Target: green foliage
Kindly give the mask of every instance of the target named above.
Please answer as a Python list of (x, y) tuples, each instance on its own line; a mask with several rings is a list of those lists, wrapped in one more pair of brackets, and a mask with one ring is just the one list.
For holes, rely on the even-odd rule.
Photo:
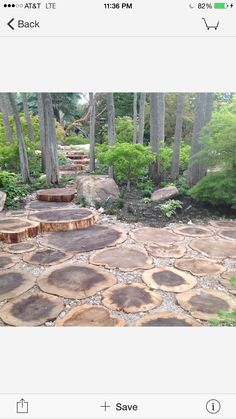
[(0, 174), (0, 190), (6, 192), (7, 196), (6, 201), (6, 206), (15, 208), (19, 207), (20, 203), (23, 199), (28, 193), (28, 189), (27, 185), (23, 184), (20, 176), (6, 171), (1, 171)]
[(153, 192), (154, 188), (154, 184), (152, 180), (148, 177), (143, 177), (137, 184), (137, 188), (142, 191), (142, 197), (145, 198), (150, 198)]
[(188, 193), (188, 192), (190, 188), (187, 183), (186, 178), (184, 176), (180, 176), (178, 180), (177, 185), (176, 185), (179, 191), (179, 194), (184, 196), (189, 194)]
[(55, 123), (56, 137), (58, 143), (60, 144), (64, 144), (65, 134), (65, 132), (63, 128), (60, 123), (56, 121)]
[[(133, 120), (131, 117), (127, 116), (122, 116), (124, 117), (117, 117), (116, 120), (116, 142), (121, 143), (132, 143), (133, 139)], [(108, 143), (107, 126), (105, 126), (104, 143)]]
[(64, 165), (68, 164), (69, 159), (65, 156), (65, 154), (59, 152), (58, 155), (58, 161), (59, 165)]
[(234, 277), (231, 277), (230, 281), (232, 285), (236, 288), (236, 276), (232, 276)]
[[(236, 326), (236, 310), (234, 310), (231, 312), (220, 311), (218, 314), (218, 319), (213, 319), (208, 322), (213, 326)], [(236, 287), (236, 276), (232, 276), (230, 280), (231, 284)]]
[(80, 145), (89, 144), (88, 138), (87, 140), (82, 134), (77, 134), (79, 135), (72, 135), (65, 138), (64, 143), (66, 145)]
[(142, 200), (143, 203), (147, 205), (151, 204), (152, 201), (151, 200), (149, 197), (144, 197)]
[(204, 203), (210, 204), (213, 206), (220, 206), (225, 205), (236, 209), (236, 188), (235, 175), (231, 172), (224, 171), (226, 172), (221, 172), (211, 173), (202, 179), (196, 185), (190, 189), (189, 194), (193, 199), (199, 202)]
[(167, 217), (167, 218), (171, 218), (173, 215), (177, 215), (176, 214), (177, 209), (182, 209), (182, 205), (181, 201), (177, 200), (168, 200), (168, 201), (162, 204), (158, 205), (158, 207), (163, 215)]
[(128, 189), (130, 189), (130, 183), (134, 180), (141, 176), (146, 174), (150, 163), (154, 161), (155, 157), (151, 152), (150, 148), (144, 146), (140, 144), (135, 144), (123, 143), (121, 144), (117, 143), (105, 151), (98, 154), (98, 160), (103, 164), (108, 167), (110, 166), (114, 168), (115, 175), (118, 181), (126, 181)]
[[(160, 156), (161, 176), (162, 178), (167, 176), (170, 175), (173, 155), (173, 146), (167, 146), (162, 144), (162, 146), (160, 150)], [(190, 145), (187, 144), (181, 143), (180, 154), (180, 173), (182, 173), (188, 168), (188, 164), (190, 157), (190, 149), (191, 149)]]

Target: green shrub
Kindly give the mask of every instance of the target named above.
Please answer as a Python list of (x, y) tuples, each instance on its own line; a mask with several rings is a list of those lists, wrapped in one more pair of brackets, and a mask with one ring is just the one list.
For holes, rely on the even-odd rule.
[(190, 188), (187, 183), (186, 178), (184, 176), (180, 176), (176, 185), (178, 189), (180, 195), (184, 195), (182, 196), (188, 195), (188, 192)]
[[(167, 146), (163, 144), (160, 150), (160, 165), (161, 169), (160, 173), (162, 178), (168, 177), (171, 173), (171, 169), (173, 156), (173, 146)], [(181, 142), (180, 155), (180, 173), (183, 173), (188, 167), (188, 165), (190, 157), (190, 149), (191, 149), (190, 145), (182, 143)]]
[(142, 197), (145, 198), (150, 198), (153, 192), (154, 188), (154, 184), (152, 180), (150, 178), (146, 177), (147, 178), (144, 178), (137, 183), (137, 188), (142, 191)]
[(235, 177), (232, 172), (224, 172), (218, 172), (209, 174), (198, 182), (195, 186), (190, 189), (189, 194), (193, 199), (199, 202), (209, 204), (213, 206), (228, 206), (236, 210), (236, 184)]
[(114, 168), (115, 175), (118, 181), (123, 181), (127, 182), (127, 187), (129, 191), (130, 189), (131, 182), (143, 175), (147, 174), (148, 168), (150, 163), (154, 161), (155, 157), (151, 152), (150, 148), (144, 146), (140, 144), (135, 144), (123, 143), (121, 144), (117, 143), (105, 151), (98, 154), (98, 161), (108, 167), (110, 166)]
[(158, 207), (163, 215), (164, 215), (168, 218), (171, 218), (171, 216), (175, 215), (177, 210), (178, 209), (182, 209), (182, 205), (181, 201), (177, 200), (170, 200), (162, 204), (158, 205)]
[[(133, 120), (132, 118), (128, 116), (123, 116), (125, 117), (117, 117), (116, 120), (116, 142), (121, 143), (132, 143), (133, 139)], [(104, 127), (105, 130), (104, 141), (104, 143), (108, 143), (107, 126)]]
[[(236, 326), (236, 310), (234, 310), (231, 312), (220, 311), (218, 314), (218, 319), (213, 319), (208, 322), (213, 326)], [(232, 276), (234, 277), (231, 277), (230, 281), (233, 286), (236, 287), (236, 276)]]
[(64, 144), (65, 135), (65, 131), (59, 122), (56, 121), (55, 124), (56, 135), (57, 141), (59, 144)]
[(64, 141), (64, 144), (67, 145), (80, 145), (89, 144), (89, 140), (86, 138), (81, 134), (77, 135), (75, 135), (66, 137)]
[(25, 198), (28, 193), (28, 186), (22, 183), (21, 177), (18, 175), (5, 171), (1, 171), (0, 174), (0, 190), (4, 191), (7, 195), (6, 202), (6, 206), (15, 208), (19, 207), (21, 201)]

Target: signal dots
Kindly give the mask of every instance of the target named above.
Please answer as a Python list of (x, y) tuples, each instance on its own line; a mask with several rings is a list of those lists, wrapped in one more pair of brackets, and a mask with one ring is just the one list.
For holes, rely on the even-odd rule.
[(5, 7), (3, 8), (23, 8), (24, 6), (24, 4), (9, 4), (5, 3), (3, 6)]

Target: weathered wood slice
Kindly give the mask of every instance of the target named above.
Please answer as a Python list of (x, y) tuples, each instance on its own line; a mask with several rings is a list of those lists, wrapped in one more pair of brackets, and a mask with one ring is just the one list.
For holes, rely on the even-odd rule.
[(146, 251), (147, 249), (148, 253), (155, 257), (166, 258), (180, 258), (184, 256), (186, 252), (186, 247), (183, 245), (178, 244), (164, 245), (152, 244), (154, 245), (149, 244), (151, 245), (146, 246)]
[(195, 239), (191, 241), (189, 245), (192, 249), (197, 251), (208, 257), (213, 258), (218, 258), (222, 259), (229, 258), (236, 258), (236, 243), (229, 240), (218, 239), (218, 240), (214, 238), (202, 239), (198, 238), (200, 239)]
[(227, 228), (221, 229), (217, 231), (217, 234), (224, 239), (234, 240), (235, 242), (236, 238), (236, 227), (234, 228)]
[(68, 252), (67, 253), (56, 249), (51, 249), (40, 248), (35, 251), (28, 253), (23, 256), (23, 260), (26, 262), (36, 265), (42, 265), (51, 266), (62, 263), (63, 262), (73, 257), (73, 254)]
[(85, 166), (89, 164), (90, 160), (88, 159), (81, 159), (80, 161), (80, 165), (84, 165)]
[(22, 242), (20, 243), (8, 245), (4, 247), (4, 251), (16, 254), (26, 253), (27, 252), (31, 252), (37, 248), (35, 247), (37, 247), (35, 243), (27, 242)]
[(64, 306), (61, 300), (57, 297), (40, 292), (36, 292), (35, 290), (31, 290), (24, 294), (19, 297), (13, 299), (9, 302), (3, 306), (3, 307), (0, 311), (0, 316), (3, 321), (7, 324), (14, 326), (38, 326), (43, 324), (49, 320), (53, 320), (58, 317)]
[(53, 233), (42, 238), (41, 240), (41, 244), (48, 247), (56, 248), (60, 250), (67, 251), (75, 253), (80, 253), (87, 252), (114, 245), (124, 242), (126, 239), (126, 233), (113, 227), (97, 226), (95, 225), (86, 229), (66, 232)]
[(222, 285), (226, 288), (227, 288), (230, 293), (236, 295), (236, 288), (230, 281), (232, 277), (236, 277), (236, 269), (235, 271), (225, 272), (219, 280)]
[(190, 312), (192, 316), (198, 319), (204, 320), (217, 319), (218, 317), (218, 313), (221, 311), (229, 312), (236, 309), (236, 299), (223, 292), (217, 290), (209, 289), (200, 289), (196, 290), (193, 290), (177, 295), (177, 300), (180, 306), (184, 309)]
[(160, 245), (167, 245), (175, 243), (177, 241), (181, 241), (182, 239), (181, 237), (171, 232), (166, 229), (147, 227), (143, 227), (132, 231), (130, 231), (130, 236), (136, 241), (142, 243), (156, 243)]
[(194, 275), (199, 276), (206, 276), (217, 275), (225, 271), (225, 269), (222, 265), (217, 263), (216, 261), (208, 259), (189, 258), (185, 258), (175, 262), (175, 267), (182, 270), (187, 271), (188, 271)]
[(185, 315), (173, 312), (157, 312), (159, 313), (155, 313), (148, 315), (146, 315), (134, 323), (133, 326), (144, 327), (197, 327), (201, 326), (201, 323)]
[(83, 152), (66, 152), (66, 157), (72, 160), (77, 159), (77, 160), (80, 159), (84, 159), (85, 157), (85, 153)]
[(54, 202), (71, 202), (74, 198), (76, 191), (73, 189), (69, 189), (63, 188), (65, 189), (60, 188), (56, 188), (54, 189), (49, 189), (41, 190), (37, 191), (37, 199), (41, 201)]
[(19, 243), (28, 239), (28, 238), (37, 236), (40, 232), (40, 223), (35, 221), (31, 221), (27, 219), (14, 217), (10, 218), (0, 219), (0, 240), (4, 241), (4, 242), (9, 244), (14, 243)]
[(213, 235), (215, 233), (209, 229), (200, 225), (196, 225), (192, 224), (190, 225), (186, 225), (178, 227), (173, 231), (177, 234), (178, 234), (186, 236), (195, 237), (209, 237)]
[(102, 265), (108, 268), (118, 268), (122, 271), (126, 272), (130, 272), (139, 269), (151, 269), (153, 265), (152, 264), (152, 260), (145, 251), (129, 247), (114, 247), (112, 248), (108, 248), (100, 250), (90, 257), (90, 263), (97, 265)]
[(74, 207), (72, 203), (62, 202), (52, 202), (40, 201), (36, 200), (31, 202), (27, 205), (27, 208), (31, 210), (39, 210), (56, 209), (69, 209)]
[(154, 289), (158, 289), (169, 292), (181, 293), (191, 289), (197, 284), (197, 280), (191, 275), (178, 270), (173, 268), (155, 268), (151, 270), (147, 271), (143, 273), (143, 280), (150, 288)]
[(82, 170), (83, 168), (81, 164), (77, 165), (66, 165), (60, 166), (60, 171), (63, 172), (78, 172)]
[(212, 226), (219, 228), (236, 228), (236, 220), (213, 220), (209, 222)]
[(122, 310), (127, 313), (133, 313), (147, 311), (152, 309), (161, 305), (162, 301), (162, 297), (157, 293), (150, 290), (145, 286), (140, 284), (132, 284), (126, 285), (120, 284), (114, 286), (103, 293), (102, 303), (109, 309), (116, 311)]
[(75, 164), (81, 165), (81, 160), (82, 162), (85, 158), (85, 156), (78, 156), (78, 158), (76, 159), (72, 159), (72, 163)]
[(34, 277), (30, 274), (22, 270), (21, 271), (17, 270), (9, 270), (0, 273), (0, 301), (7, 299), (13, 298), (27, 291), (32, 288), (35, 283)]
[(1, 253), (0, 251), (0, 270), (3, 269), (7, 269), (12, 267), (16, 265), (19, 261), (19, 259), (17, 257), (10, 255), (6, 253)]
[(65, 209), (41, 211), (33, 214), (29, 216), (29, 219), (35, 221), (40, 222), (42, 232), (67, 231), (72, 230), (83, 229), (91, 226), (96, 223), (98, 219), (98, 215), (95, 211), (91, 211), (87, 209), (83, 208), (75, 208), (71, 209)]
[(25, 209), (23, 210), (17, 210), (9, 211), (6, 213), (6, 217), (8, 218), (17, 217), (23, 218), (27, 216), (28, 215), (28, 211)]
[(95, 306), (86, 304), (81, 306), (76, 307), (69, 311), (63, 318), (56, 321), (56, 326), (70, 326), (91, 327), (121, 327), (125, 325), (125, 321), (121, 318), (113, 318), (108, 310), (101, 306)]
[(115, 277), (111, 274), (100, 268), (90, 265), (70, 264), (66, 263), (55, 267), (47, 269), (38, 280), (38, 284), (41, 289), (46, 292), (67, 298), (84, 299), (96, 294), (98, 292), (112, 286), (116, 283)]

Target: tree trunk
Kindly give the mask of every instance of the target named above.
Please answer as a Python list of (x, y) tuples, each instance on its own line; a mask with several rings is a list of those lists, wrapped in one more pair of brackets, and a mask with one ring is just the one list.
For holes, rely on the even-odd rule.
[(145, 113), (146, 97), (146, 93), (141, 93), (140, 96), (140, 101), (139, 118), (139, 143), (142, 144), (143, 144), (144, 140), (144, 136), (145, 118)]
[(207, 93), (206, 102), (205, 120), (205, 124), (207, 124), (211, 120), (213, 108), (214, 97), (214, 93)]
[(56, 135), (54, 114), (51, 95), (50, 93), (42, 93), (40, 97), (43, 113), (42, 118), (43, 116), (43, 121), (41, 121), (42, 127), (42, 133), (44, 137), (42, 139), (42, 143), (45, 139), (44, 149), (44, 153), (45, 153), (44, 157), (46, 173), (46, 176), (48, 184), (59, 184), (59, 170), (57, 150), (57, 144)]
[(19, 114), (17, 108), (14, 95), (13, 93), (8, 93), (9, 102), (11, 105), (12, 110), (15, 123), (17, 139), (18, 139), (19, 149), (20, 165), (22, 178), (24, 182), (29, 183), (30, 183), (30, 177), (28, 163), (27, 151), (26, 150), (23, 132)]
[[(107, 102), (108, 122), (108, 145), (111, 146), (115, 143), (115, 113), (114, 98), (114, 94), (112, 93), (107, 93)], [(111, 167), (109, 167), (109, 176), (113, 178), (114, 177), (113, 168)]]
[(90, 170), (92, 173), (95, 169), (95, 136), (96, 116), (96, 107), (95, 94), (93, 93), (89, 93), (89, 97), (91, 110), (90, 117)]
[(152, 180), (156, 183), (158, 183), (159, 179), (159, 172), (160, 158), (159, 154), (160, 144), (158, 134), (158, 102), (157, 93), (151, 93), (150, 96), (150, 143), (152, 151), (156, 156), (156, 161), (152, 163), (150, 169), (150, 173)]
[(137, 106), (138, 94), (136, 93), (134, 93), (133, 108), (133, 144), (136, 144), (137, 142)]
[(191, 146), (190, 159), (187, 176), (187, 181), (189, 186), (193, 186), (200, 180), (204, 177), (205, 173), (205, 168), (203, 164), (202, 164), (200, 160), (195, 158), (197, 153), (202, 149), (202, 145), (199, 140), (201, 130), (205, 124), (206, 110), (206, 103), (207, 93), (198, 93), (197, 98), (196, 110), (195, 115), (195, 120), (194, 124), (192, 142)]
[(34, 139), (34, 130), (30, 115), (29, 107), (28, 105), (27, 94), (25, 93), (21, 93), (22, 101), (23, 102), (24, 114), (26, 119), (28, 130), (29, 138), (32, 142)]
[(173, 156), (171, 173), (171, 177), (174, 179), (178, 178), (179, 174), (180, 158), (180, 152), (181, 142), (183, 123), (183, 115), (185, 98), (185, 94), (183, 93), (179, 93), (178, 95), (176, 113), (176, 120), (175, 135)]
[(165, 140), (165, 94), (163, 93), (157, 93), (157, 97), (158, 113), (157, 112), (158, 120), (158, 143), (166, 141)]
[(38, 93), (37, 97), (38, 101), (38, 114), (39, 122), (40, 138), (41, 150), (42, 172), (45, 173), (46, 171), (46, 164), (45, 159), (46, 153), (45, 149), (46, 145), (46, 134), (45, 130), (44, 113), (43, 100), (42, 93)]
[(5, 99), (6, 94), (2, 93), (0, 93), (0, 110), (2, 114), (4, 129), (5, 127), (6, 137), (7, 139), (10, 144), (13, 144), (13, 136), (11, 127), (9, 119), (9, 115), (8, 110), (6, 104), (6, 97)]

